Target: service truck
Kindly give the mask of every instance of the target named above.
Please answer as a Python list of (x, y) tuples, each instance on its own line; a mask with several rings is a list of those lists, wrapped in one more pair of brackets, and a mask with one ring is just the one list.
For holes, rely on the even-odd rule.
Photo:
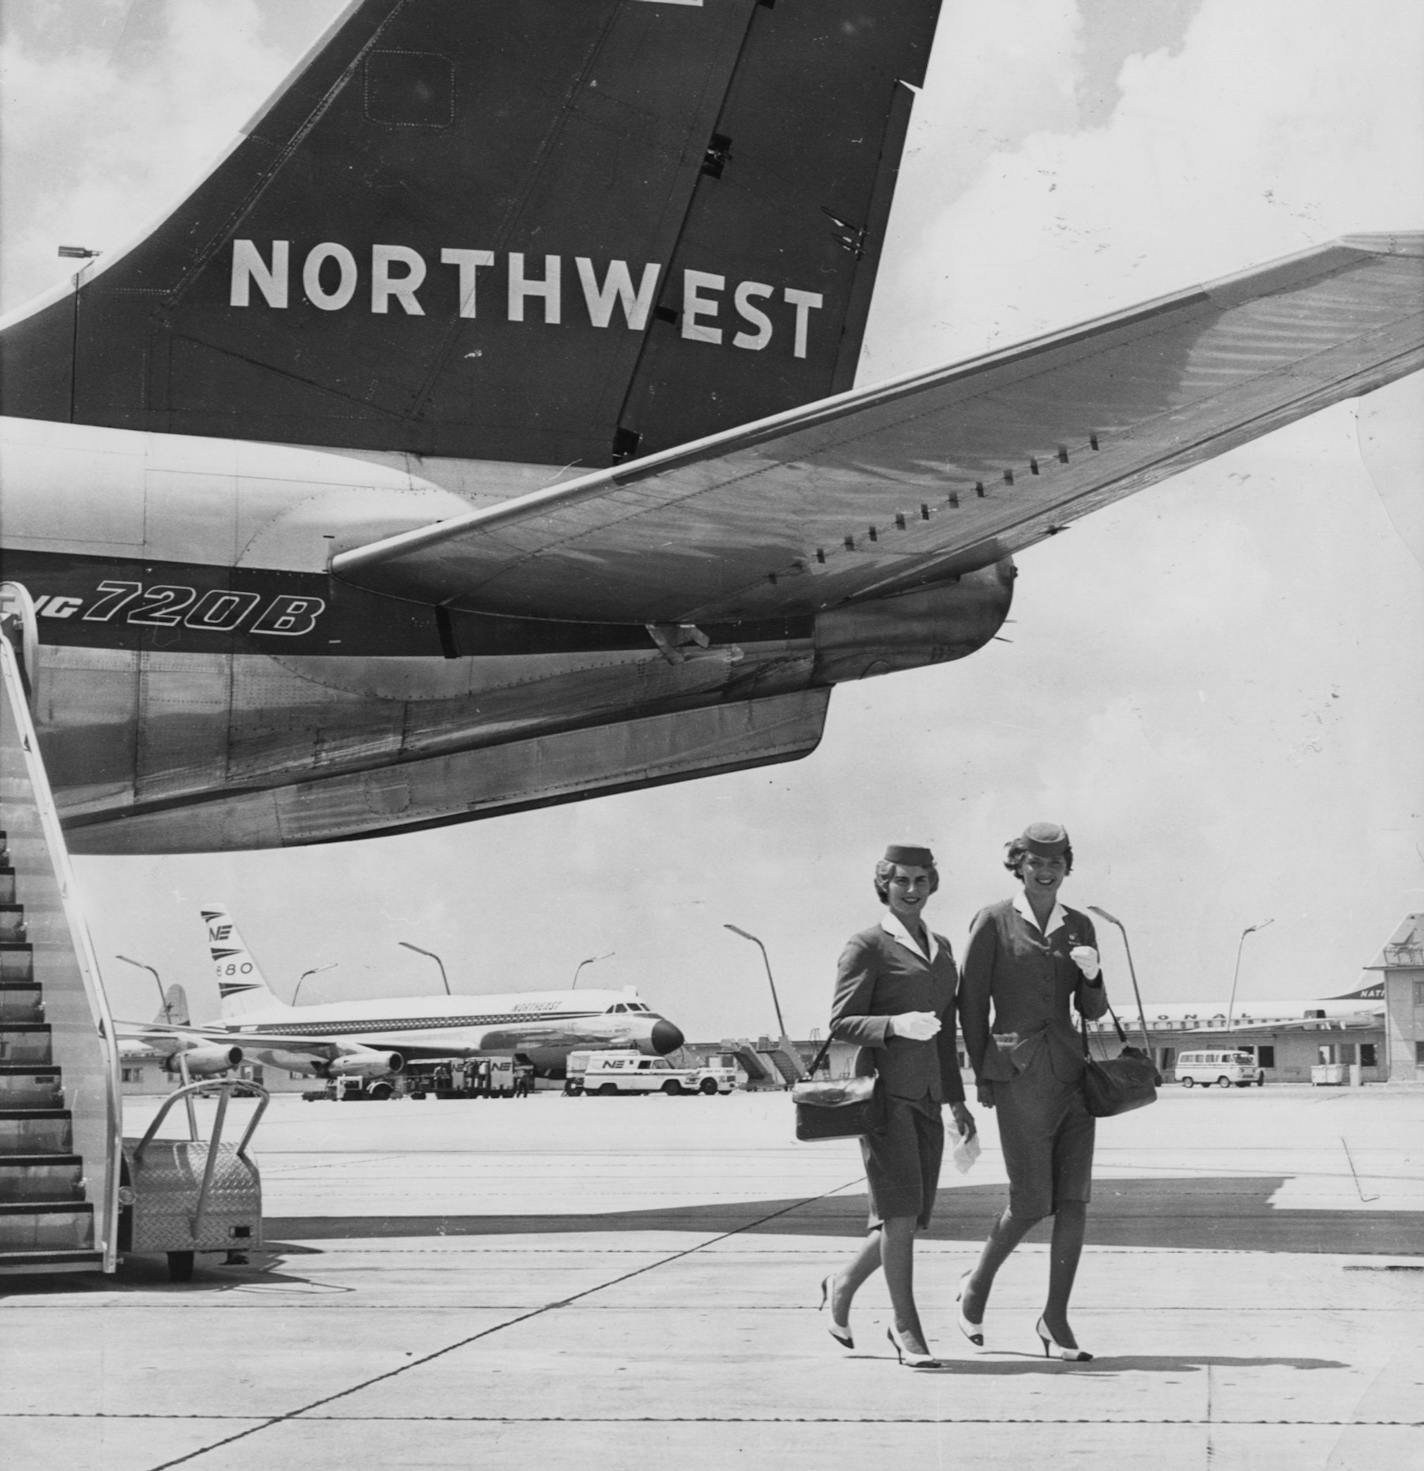
[(672, 1096), (684, 1094), (714, 1095), (732, 1093), (737, 1081), (737, 1068), (717, 1065), (679, 1065), (664, 1057), (650, 1057), (632, 1050), (612, 1050), (569, 1054), (568, 1092), (606, 1095), (659, 1092)]

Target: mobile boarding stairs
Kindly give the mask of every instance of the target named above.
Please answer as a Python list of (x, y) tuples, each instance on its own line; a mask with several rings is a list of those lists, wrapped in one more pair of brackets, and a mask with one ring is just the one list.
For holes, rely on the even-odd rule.
[[(174, 1281), (191, 1277), (197, 1252), (243, 1253), (261, 1246), (260, 1178), (247, 1146), (268, 1101), (266, 1091), (243, 1079), (185, 1082), (165, 1100), (142, 1138), (123, 1139), (118, 1049), (101, 979), (30, 715), (40, 674), (33, 605), (24, 588), (6, 583), (0, 586), (0, 1277), (116, 1271), (122, 1253), (166, 1253)], [(236, 1146), (222, 1140), (229, 1099), (240, 1092), (256, 1096), (255, 1106)], [(186, 1113), (187, 1137), (161, 1137), (162, 1127), (180, 1100)], [(208, 1138), (198, 1126), (196, 1096), (217, 1099)]]

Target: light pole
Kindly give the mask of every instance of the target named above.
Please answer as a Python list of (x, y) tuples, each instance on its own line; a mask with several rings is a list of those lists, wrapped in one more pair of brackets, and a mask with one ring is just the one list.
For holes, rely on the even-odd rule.
[(787, 1035), (765, 946), (759, 938), (735, 925), (724, 922), (724, 928), (757, 945), (761, 952), (777, 1016), (780, 1035), (784, 1043), (788, 1041)]
[(607, 952), (606, 954), (586, 958), (580, 961), (576, 967), (571, 985), (571, 989), (576, 987), (578, 983), (579, 974), (583, 967), (587, 965), (607, 958), (611, 958), (616, 952)]
[(1272, 917), (1265, 921), (1245, 928), (1242, 932), (1239, 940), (1227, 1016), (1227, 1031), (1231, 1029), (1234, 1016), (1234, 1004), (1245, 938), (1250, 934), (1267, 926), (1274, 921)]
[(1088, 905), (1088, 909), (1119, 929), (1122, 936), (1131, 982), (1138, 1012), (1138, 1017), (1144, 1040), (1148, 1045), (1148, 1054), (1151, 1055), (1150, 1038), (1147, 1030), (1146, 1017), (1131, 955), (1126, 929), (1122, 922), (1098, 906)]
[[(149, 971), (153, 976), (160, 995), (162, 1014), (166, 1025), (172, 1026), (172, 1011), (156, 968), (126, 956), (118, 955), (118, 959), (136, 967)], [(169, 1056), (161, 1066), (167, 1070), (176, 1055), (178, 1064), (178, 1072), (184, 1086), (191, 1082), (185, 1055), (186, 1045)], [(189, 1093), (184, 1099), (191, 1139), (199, 1139), (198, 1124), (193, 1096)], [(159, 1051), (159, 1047), (152, 1047), (153, 1051)]]
[(401, 941), (397, 944), (435, 960), (439, 967), (446, 994), (450, 994), (448, 980), (443, 962), (438, 955), (410, 942)]
[(335, 967), (339, 962), (331, 962), (318, 967), (308, 969), (302, 972), (298, 979), (294, 988), (291, 1005), (295, 1006), (302, 982), (309, 976)]
[(172, 1021), (171, 1007), (165, 994), (158, 971), (153, 967), (144, 963), (123, 955), (117, 955), (116, 958), (138, 968), (145, 969), (153, 975), (160, 997), (160, 1004), (163, 1018), (166, 1023), (171, 1025)]

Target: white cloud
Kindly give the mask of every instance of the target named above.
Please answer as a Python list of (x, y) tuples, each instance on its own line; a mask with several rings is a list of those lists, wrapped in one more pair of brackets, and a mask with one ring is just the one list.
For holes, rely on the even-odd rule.
[(259, 0), (188, 0), (167, 7), (168, 25), (157, 30), (158, 44), (127, 47), (116, 62), (112, 44), (46, 45), (46, 28), (8, 29), (0, 50), (6, 102), (0, 117), (4, 140), (3, 203), (5, 249), (0, 255), (0, 301), (8, 311), (65, 277), (66, 266), (55, 257), (61, 243), (108, 250), (121, 246), (183, 196), (223, 150), (285, 72), (290, 58), (264, 41)]
[[(1202, 281), (1351, 232), (1407, 227), (1424, 213), (1424, 96), (1416, 77), (1424, 46), (1424, 9), (1368, 0), (1345, 11), (1331, 0), (1262, 0), (1245, 8), (1232, 0), (1205, 0), (1179, 51), (1128, 57), (1120, 74), (1121, 97), (1106, 126), (1083, 129), (1063, 105), (1062, 85), (1034, 89), (1043, 72), (1062, 77), (1067, 17), (1046, 25), (1043, 5), (1010, 3), (995, 7), (994, 32), (1033, 38), (1035, 51), (1012, 66), (990, 48), (970, 60), (998, 83), (999, 111), (987, 114), (1008, 143), (987, 153), (973, 148), (987, 134), (954, 88), (929, 107), (903, 178), (905, 193), (920, 204), (898, 214), (887, 262), (893, 286), (876, 316), (867, 371), (878, 377), (974, 353)], [(977, 166), (972, 179), (959, 179), (965, 133)]]

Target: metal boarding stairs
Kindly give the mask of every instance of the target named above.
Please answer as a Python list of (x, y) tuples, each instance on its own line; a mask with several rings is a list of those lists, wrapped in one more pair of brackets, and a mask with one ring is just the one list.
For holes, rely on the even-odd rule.
[(787, 1037), (775, 1040), (764, 1037), (754, 1042), (749, 1039), (724, 1039), (718, 1050), (732, 1055), (748, 1077), (748, 1089), (786, 1089), (805, 1075), (805, 1068), (799, 1052)]
[[(33, 602), (22, 586), (0, 583), (0, 1276), (116, 1270), (121, 1252), (166, 1253), (171, 1278), (188, 1281), (198, 1252), (218, 1252), (239, 1263), (262, 1241), (260, 1175), (247, 1147), (269, 1099), (265, 1089), (239, 1078), (192, 1080), (179, 1053), (182, 1082), (164, 1101), (142, 1139), (123, 1139), (118, 1050), (101, 978), (29, 710), (39, 673)], [(222, 1141), (229, 1100), (243, 1094), (257, 1100), (236, 1145)], [(186, 1107), (187, 1138), (161, 1137), (162, 1124), (180, 1099)], [(193, 1101), (203, 1097), (217, 1104), (206, 1140)]]
[[(93, 948), (77, 902), (74, 879), (28, 711), (29, 679), (35, 671), (33, 638), (26, 636), (18, 658), (8, 636), (0, 636), (0, 1275), (116, 1270), (121, 1152), (118, 1056)], [(11, 586), (9, 606), (29, 601)], [(34, 620), (21, 615), (16, 621), (27, 636)]]

